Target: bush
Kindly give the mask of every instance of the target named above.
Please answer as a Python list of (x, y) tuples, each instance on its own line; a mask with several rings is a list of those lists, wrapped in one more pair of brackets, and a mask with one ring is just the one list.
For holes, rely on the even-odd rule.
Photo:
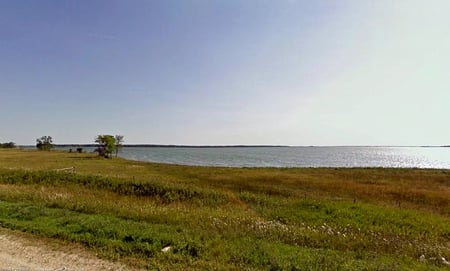
[(14, 142), (10, 142), (6, 143), (0, 143), (0, 148), (15, 148), (16, 146)]
[(50, 150), (54, 147), (53, 143), (52, 138), (51, 136), (43, 136), (40, 138), (36, 139), (36, 147), (40, 150), (45, 150), (49, 151)]

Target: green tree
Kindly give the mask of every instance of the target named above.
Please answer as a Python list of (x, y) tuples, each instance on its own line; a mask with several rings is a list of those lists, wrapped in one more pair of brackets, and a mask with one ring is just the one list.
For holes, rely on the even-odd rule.
[(106, 158), (112, 158), (112, 153), (114, 153), (116, 146), (115, 140), (114, 136), (110, 135), (98, 135), (95, 140), (95, 142), (99, 144), (99, 147), (95, 150), (100, 154), (98, 155), (103, 156)]
[(124, 142), (123, 138), (125, 137), (122, 135), (116, 135), (115, 138), (115, 155), (117, 158), (119, 150), (123, 147), (122, 143)]
[(0, 143), (0, 148), (15, 148), (16, 146), (14, 142), (10, 142), (6, 143)]
[(43, 136), (40, 138), (36, 139), (36, 147), (40, 150), (44, 150), (48, 151), (52, 149), (54, 147), (53, 143), (52, 138), (51, 136)]

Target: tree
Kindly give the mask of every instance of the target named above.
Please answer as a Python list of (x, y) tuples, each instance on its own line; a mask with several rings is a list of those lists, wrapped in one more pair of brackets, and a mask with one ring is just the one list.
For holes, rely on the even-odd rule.
[(0, 143), (0, 148), (15, 148), (16, 146), (14, 142), (10, 142), (6, 143)]
[(52, 149), (54, 147), (53, 143), (52, 138), (51, 136), (43, 136), (40, 138), (36, 139), (37, 145), (36, 143), (36, 147), (40, 150), (44, 150), (48, 151)]
[(98, 155), (103, 156), (106, 158), (112, 158), (112, 153), (115, 151), (116, 145), (114, 136), (110, 135), (98, 135), (95, 140), (95, 142), (99, 144), (99, 147), (95, 150), (100, 154)]
[(117, 158), (119, 150), (123, 147), (122, 143), (124, 142), (123, 138), (125, 137), (122, 135), (116, 135), (115, 138), (115, 155)]

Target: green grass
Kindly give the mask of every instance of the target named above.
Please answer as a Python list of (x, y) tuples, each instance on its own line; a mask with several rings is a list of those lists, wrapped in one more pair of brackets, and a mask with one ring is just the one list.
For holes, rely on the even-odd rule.
[[(450, 170), (392, 169), (371, 168), (345, 169), (323, 168), (316, 169), (230, 168), (193, 167), (128, 161), (123, 159), (102, 159), (90, 154), (12, 150), (0, 150), (0, 226), (6, 228), (84, 245), (102, 257), (122, 261), (131, 265), (150, 269), (171, 270), (431, 270), (449, 269), (438, 258), (450, 259)], [(74, 166), (76, 173), (65, 173), (54, 170)], [(168, 245), (172, 248), (166, 254), (160, 250)], [(419, 261), (420, 255), (425, 255), (427, 261)]]

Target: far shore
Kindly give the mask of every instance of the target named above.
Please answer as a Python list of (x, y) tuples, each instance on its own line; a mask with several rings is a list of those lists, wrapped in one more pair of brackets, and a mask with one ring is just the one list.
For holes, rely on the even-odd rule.
[[(357, 147), (366, 148), (431, 148), (437, 148), (450, 147), (450, 145), (189, 145), (167, 144), (123, 144), (122, 148), (123, 147), (157, 148), (278, 148), (282, 147), (287, 148), (308, 148), (312, 147), (317, 148), (359, 148)], [(82, 144), (71, 143), (67, 144), (57, 144), (53, 145), (57, 148), (74, 147), (97, 147), (99, 144)], [(18, 145), (18, 147), (31, 148), (35, 147), (35, 145)]]

